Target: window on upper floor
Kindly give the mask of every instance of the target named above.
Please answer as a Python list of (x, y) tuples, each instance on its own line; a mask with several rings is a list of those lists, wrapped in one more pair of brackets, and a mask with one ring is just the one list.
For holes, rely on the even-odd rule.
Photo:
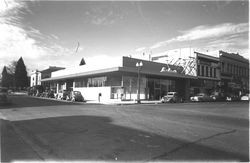
[(208, 76), (208, 66), (206, 66), (206, 74), (205, 74), (207, 78)]
[(226, 67), (224, 67), (225, 65), (223, 61), (221, 64), (221, 71), (224, 72), (224, 68)]
[(214, 68), (214, 78), (216, 78), (217, 77), (216, 72), (216, 68)]
[(200, 76), (200, 65), (197, 65), (197, 75)]
[(202, 64), (201, 69), (201, 76), (204, 76), (204, 66)]

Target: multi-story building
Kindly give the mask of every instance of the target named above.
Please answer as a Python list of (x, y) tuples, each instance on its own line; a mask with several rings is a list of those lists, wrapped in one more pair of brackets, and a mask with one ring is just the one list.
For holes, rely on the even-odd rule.
[(244, 93), (248, 93), (249, 91), (249, 60), (245, 58), (238, 54), (225, 52), (223, 51), (219, 51), (220, 56), (221, 70), (221, 87), (222, 91), (226, 94), (237, 95), (239, 96)]
[(40, 71), (38, 70), (32, 71), (30, 78), (30, 85), (31, 87), (39, 85), (42, 85), (41, 80), (42, 79), (49, 78), (51, 77), (51, 73), (59, 70), (66, 69), (62, 67), (50, 66), (48, 67), (50, 68)]
[(193, 52), (196, 54), (197, 74), (197, 79), (193, 80), (191, 80), (190, 85), (190, 93), (192, 94), (196, 94), (201, 92), (205, 93), (210, 94), (215, 91), (219, 91), (219, 87), (218, 87), (220, 79), (220, 73), (219, 58), (204, 54), (197, 52)]
[[(57, 93), (63, 90), (75, 90), (80, 91), (86, 100), (97, 100), (100, 94), (102, 100), (122, 99), (125, 100), (136, 100), (139, 93), (140, 99), (149, 100), (159, 100), (162, 96), (166, 95), (168, 91), (178, 91), (185, 99), (189, 99), (188, 82), (194, 76), (186, 75), (183, 71), (183, 67), (149, 61), (147, 60), (138, 59), (127, 57), (123, 57), (119, 63), (110, 64), (100, 69), (90, 65), (86, 65), (74, 67), (59, 71), (53, 72), (51, 78), (42, 79), (42, 83), (50, 85), (50, 88), (55, 88)], [(141, 63), (141, 67), (137, 67), (138, 63)]]
[(36, 86), (37, 85), (41, 85), (41, 72), (37, 70), (35, 70), (31, 72), (30, 79), (30, 87)]

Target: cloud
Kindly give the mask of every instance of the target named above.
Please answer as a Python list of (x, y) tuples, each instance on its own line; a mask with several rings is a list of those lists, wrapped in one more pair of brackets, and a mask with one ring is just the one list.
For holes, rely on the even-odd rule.
[[(18, 60), (19, 57), (23, 57), (27, 68), (34, 69), (41, 69), (49, 66), (50, 63), (54, 64), (59, 63), (58, 59), (63, 61), (60, 61), (60, 65), (67, 62), (69, 60), (63, 60), (74, 53), (74, 47), (71, 49), (63, 47), (55, 42), (60, 38), (57, 36), (52, 34), (50, 35), (46, 35), (42, 34), (39, 30), (32, 27), (28, 27), (21, 23), (22, 19), (20, 16), (25, 10), (29, 10), (27, 6), (27, 2), (21, 1), (10, 1), (6, 0), (7, 5), (1, 1), (0, 6), (0, 50), (0, 68), (14, 60)], [(78, 49), (82, 51), (82, 48)]]
[(123, 19), (124, 17), (124, 13), (120, 11), (117, 7), (113, 5), (112, 7), (109, 5), (100, 5), (100, 4), (96, 7), (90, 7), (85, 13), (85, 19), (86, 23), (89, 23), (95, 25), (101, 25), (106, 26), (111, 25), (118, 21)]
[(186, 31), (181, 31), (182, 35), (172, 38), (168, 40), (156, 43), (149, 48), (153, 49), (160, 48), (160, 47), (165, 46), (171, 43), (188, 41), (192, 41), (204, 39), (209, 39), (218, 38), (226, 36), (236, 35), (244, 33), (247, 33), (249, 30), (248, 23), (232, 24), (234, 23), (223, 23), (225, 24), (221, 24), (213, 26), (198, 26)]
[(141, 52), (147, 49), (147, 47), (141, 47), (134, 50), (137, 52)]

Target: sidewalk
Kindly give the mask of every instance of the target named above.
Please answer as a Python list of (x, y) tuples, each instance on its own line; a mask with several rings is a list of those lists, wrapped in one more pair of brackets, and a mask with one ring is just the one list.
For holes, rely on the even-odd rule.
[[(113, 105), (127, 105), (138, 104), (136, 100), (126, 101), (124, 101), (115, 99), (113, 100), (100, 101), (100, 102), (96, 100), (88, 101), (85, 102), (88, 104), (98, 104)], [(146, 100), (141, 100), (140, 104), (158, 104), (162, 102), (159, 100), (150, 101)]]
[[(34, 96), (29, 96), (29, 97), (42, 99), (49, 100), (59, 101), (62, 102), (69, 103), (86, 104), (95, 104), (112, 105), (127, 105), (138, 104), (136, 100), (127, 101), (123, 101), (119, 99), (113, 99), (102, 101), (101, 99), (100, 103), (98, 100), (87, 100), (84, 102), (73, 102), (65, 100), (60, 100), (53, 98), (38, 97)], [(162, 102), (159, 100), (150, 100), (152, 101), (145, 100), (141, 100), (141, 103), (139, 104), (158, 104)]]

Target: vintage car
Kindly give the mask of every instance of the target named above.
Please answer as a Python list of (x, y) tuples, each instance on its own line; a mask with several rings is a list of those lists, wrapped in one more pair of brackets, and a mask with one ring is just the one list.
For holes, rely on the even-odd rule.
[(194, 102), (209, 101), (214, 101), (215, 99), (207, 94), (205, 93), (199, 93), (194, 96), (190, 97), (190, 100)]
[(222, 93), (216, 92), (212, 92), (210, 96), (214, 101), (225, 101), (226, 99), (226, 98)]
[(167, 102), (172, 103), (183, 102), (183, 98), (176, 92), (168, 92), (167, 95), (166, 95), (161, 98), (161, 102), (164, 103), (169, 103)]
[(67, 100), (68, 97), (70, 92), (65, 90), (60, 90), (58, 94), (57, 95), (57, 99), (63, 100)]
[(250, 97), (249, 94), (246, 94), (241, 96), (241, 101), (249, 101), (250, 98), (248, 97)]
[(84, 100), (84, 99), (80, 91), (71, 91), (67, 99), (68, 100), (72, 101), (76, 101), (83, 102)]

